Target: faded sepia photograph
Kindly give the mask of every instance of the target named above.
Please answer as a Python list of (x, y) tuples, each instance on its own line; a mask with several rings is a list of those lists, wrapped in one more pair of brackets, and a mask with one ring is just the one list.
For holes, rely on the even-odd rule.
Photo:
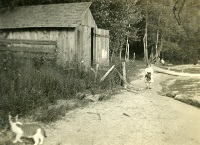
[(0, 145), (200, 145), (200, 0), (0, 0)]

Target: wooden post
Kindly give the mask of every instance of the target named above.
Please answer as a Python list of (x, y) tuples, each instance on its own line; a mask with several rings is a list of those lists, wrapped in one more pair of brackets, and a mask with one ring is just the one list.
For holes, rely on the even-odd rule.
[(122, 58), (122, 48), (120, 48), (119, 56), (120, 58), (120, 62)]
[(96, 68), (95, 79), (96, 79), (98, 75), (99, 65), (99, 63), (96, 64)]
[(94, 74), (95, 81), (94, 79), (94, 81), (95, 83), (98, 75), (99, 65), (97, 62), (96, 66), (96, 70), (95, 71), (92, 67), (91, 70)]
[[(129, 83), (125, 80), (124, 79), (123, 77), (117, 69), (115, 67), (115, 70), (118, 74), (121, 79), (123, 80), (126, 85), (130, 87)], [(127, 89), (127, 88), (126, 87), (126, 89)]]
[(145, 27), (145, 34), (143, 39), (144, 43), (143, 41), (144, 45), (144, 59), (146, 64), (148, 64), (148, 46), (147, 41), (148, 43), (147, 39), (148, 41), (148, 33), (147, 35), (148, 30), (147, 32), (148, 26), (148, 12), (147, 8), (148, 4), (148, 0), (146, 0), (146, 15), (145, 13), (146, 17), (145, 15), (146, 20)]
[(129, 43), (126, 45), (128, 46), (127, 49), (127, 62), (129, 62)]
[(133, 59), (135, 62), (135, 52), (133, 55)]
[(152, 47), (151, 52), (151, 62), (155, 61), (154, 60), (154, 58), (153, 51), (154, 47)]
[[(125, 62), (122, 62), (123, 72), (123, 78), (125, 81), (126, 83), (126, 71)], [(124, 84), (124, 88), (127, 88), (127, 86), (125, 82)]]
[(126, 47), (125, 54), (125, 61), (128, 62), (129, 60), (129, 48), (128, 35), (127, 37)]

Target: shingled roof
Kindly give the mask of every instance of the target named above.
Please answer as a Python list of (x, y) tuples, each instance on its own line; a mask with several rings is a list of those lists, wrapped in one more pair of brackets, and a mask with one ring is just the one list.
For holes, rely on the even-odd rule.
[(91, 4), (91, 2), (84, 2), (82, 3), (74, 3), (56, 4), (42, 5), (30, 6), (14, 7), (13, 9), (9, 10), (5, 8), (1, 8), (0, 11), (0, 29), (22, 28), (26, 28), (47, 27), (75, 27), (79, 25), (84, 15), (88, 10)]

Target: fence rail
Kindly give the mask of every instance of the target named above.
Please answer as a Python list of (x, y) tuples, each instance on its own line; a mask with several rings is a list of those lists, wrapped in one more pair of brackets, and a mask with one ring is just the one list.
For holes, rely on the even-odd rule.
[(15, 46), (8, 47), (4, 46), (0, 46), (0, 51), (4, 51), (19, 52), (28, 52), (35, 53), (33, 52), (38, 53), (48, 53), (52, 54), (56, 52), (56, 49), (54, 48), (40, 48), (34, 47), (36, 48), (32, 47), (29, 48), (25, 47), (13, 47)]
[(56, 56), (57, 43), (56, 41), (40, 40), (33, 40), (15, 39), (0, 39), (0, 53), (4, 54), (7, 52), (11, 52), (15, 57), (28, 58), (32, 58), (40, 56), (45, 58), (46, 59), (54, 59)]
[(38, 45), (55, 45), (56, 47), (57, 43), (56, 41), (41, 40), (32, 40), (18, 39), (0, 39), (0, 44), (23, 44)]

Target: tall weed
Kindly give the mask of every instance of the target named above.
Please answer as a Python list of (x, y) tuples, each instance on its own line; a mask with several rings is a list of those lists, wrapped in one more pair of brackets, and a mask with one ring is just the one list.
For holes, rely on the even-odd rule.
[[(95, 80), (93, 72), (89, 70), (86, 71), (84, 67), (76, 61), (73, 61), (73, 63), (68, 63), (65, 67), (57, 66), (54, 62), (44, 60), (39, 58), (31, 59), (25, 59), (17, 58), (13, 57), (11, 53), (6, 53), (0, 57), (2, 60), (0, 64), (0, 93), (1, 97), (0, 108), (1, 118), (7, 118), (8, 113), (24, 115), (28, 115), (34, 110), (40, 107), (47, 108), (49, 104), (55, 103), (58, 99), (69, 99), (74, 98), (78, 92), (85, 92), (86, 90), (94, 94), (106, 89), (111, 89), (119, 84), (116, 72), (112, 72), (108, 78), (103, 82), (99, 82), (100, 78), (104, 75), (107, 70), (101, 70), (98, 72), (98, 76), (96, 80)], [(58, 111), (53, 111), (53, 118), (56, 118), (55, 115), (59, 115)], [(46, 116), (51, 116), (49, 111), (44, 111), (47, 112)]]

